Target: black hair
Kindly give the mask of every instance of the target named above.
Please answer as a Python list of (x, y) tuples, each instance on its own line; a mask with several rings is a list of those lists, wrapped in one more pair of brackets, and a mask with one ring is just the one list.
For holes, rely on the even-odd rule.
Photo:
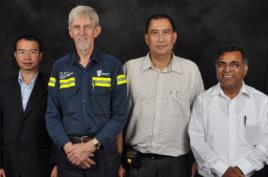
[(169, 15), (165, 14), (155, 14), (151, 16), (147, 19), (147, 20), (145, 28), (145, 32), (147, 35), (150, 23), (152, 20), (163, 19), (167, 19), (171, 24), (172, 28), (175, 33), (176, 29), (176, 28), (174, 23), (172, 19)]
[(14, 47), (14, 51), (18, 50), (17, 49), (17, 45), (18, 41), (22, 40), (23, 39), (30, 41), (34, 41), (37, 42), (39, 47), (39, 51), (42, 52), (43, 48), (41, 40), (37, 37), (31, 34), (21, 34), (23, 35), (19, 35), (15, 41)]
[(241, 54), (243, 62), (246, 63), (248, 62), (246, 56), (245, 57), (245, 52), (243, 48), (240, 46), (233, 44), (228, 44), (230, 45), (226, 45), (225, 47), (219, 49), (217, 53), (216, 61), (218, 61), (219, 57), (223, 54), (227, 52), (232, 52), (239, 51)]

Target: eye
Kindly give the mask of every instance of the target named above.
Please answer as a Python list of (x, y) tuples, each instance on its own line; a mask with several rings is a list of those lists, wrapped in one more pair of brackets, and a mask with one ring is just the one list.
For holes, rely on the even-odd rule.
[(164, 35), (168, 35), (172, 32), (169, 30), (164, 30), (163, 33)]
[(240, 67), (240, 63), (238, 62), (236, 62), (234, 61), (230, 63), (230, 67), (235, 68), (239, 68)]
[(20, 49), (17, 51), (17, 54), (22, 55), (26, 53), (26, 50)]
[(159, 32), (157, 31), (151, 31), (151, 33), (150, 31), (151, 35), (155, 36), (159, 35)]
[(216, 66), (219, 68), (223, 68), (226, 67), (227, 64), (223, 62), (217, 62)]
[(36, 49), (31, 49), (29, 52), (32, 54), (38, 54), (38, 50)]
[(84, 28), (89, 31), (93, 29), (93, 26), (91, 25), (85, 25)]

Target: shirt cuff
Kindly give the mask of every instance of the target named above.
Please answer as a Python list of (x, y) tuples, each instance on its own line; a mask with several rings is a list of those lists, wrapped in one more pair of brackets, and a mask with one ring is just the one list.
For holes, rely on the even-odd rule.
[(218, 177), (219, 176), (223, 176), (223, 175), (229, 167), (225, 164), (219, 160), (213, 165), (212, 166), (212, 172), (216, 173)]
[(252, 166), (248, 160), (243, 160), (238, 166), (244, 174), (245, 176), (252, 172), (253, 170), (254, 172), (254, 167)]

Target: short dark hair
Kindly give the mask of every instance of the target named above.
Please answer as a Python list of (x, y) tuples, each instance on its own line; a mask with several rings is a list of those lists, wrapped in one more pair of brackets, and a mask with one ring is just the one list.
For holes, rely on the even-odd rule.
[(217, 53), (216, 61), (218, 61), (219, 57), (223, 54), (227, 52), (232, 52), (239, 51), (241, 53), (243, 62), (246, 63), (248, 63), (247, 59), (245, 55), (244, 49), (242, 47), (235, 44), (231, 44), (227, 45), (219, 49)]
[(175, 33), (176, 29), (174, 22), (170, 16), (166, 14), (155, 14), (151, 16), (150, 16), (147, 21), (146, 23), (145, 30), (145, 34), (149, 33), (148, 32), (148, 28), (149, 30), (150, 23), (152, 20), (163, 19), (167, 19), (171, 24), (172, 28)]
[(14, 50), (15, 52), (17, 49), (17, 45), (18, 41), (22, 40), (23, 39), (30, 41), (34, 41), (38, 43), (40, 53), (41, 51), (42, 53), (43, 48), (41, 40), (37, 37), (31, 34), (21, 34), (23, 35), (19, 35), (15, 41)]

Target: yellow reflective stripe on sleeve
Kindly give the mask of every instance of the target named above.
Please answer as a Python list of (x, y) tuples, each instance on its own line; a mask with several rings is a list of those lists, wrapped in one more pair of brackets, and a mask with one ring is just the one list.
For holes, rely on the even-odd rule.
[(122, 75), (118, 75), (117, 78), (118, 79), (125, 79), (126, 77), (123, 73)]
[(119, 85), (127, 83), (127, 80), (125, 75), (123, 73), (122, 75), (118, 75), (117, 78), (117, 85)]
[(73, 76), (72, 78), (64, 79), (59, 80), (60, 84), (60, 89), (67, 88), (75, 86), (75, 79)]
[(117, 81), (117, 85), (126, 84), (127, 82), (127, 80), (123, 80), (121, 81)]
[(56, 83), (56, 78), (52, 77), (50, 77), (48, 84), (48, 86), (53, 87), (55, 87)]

